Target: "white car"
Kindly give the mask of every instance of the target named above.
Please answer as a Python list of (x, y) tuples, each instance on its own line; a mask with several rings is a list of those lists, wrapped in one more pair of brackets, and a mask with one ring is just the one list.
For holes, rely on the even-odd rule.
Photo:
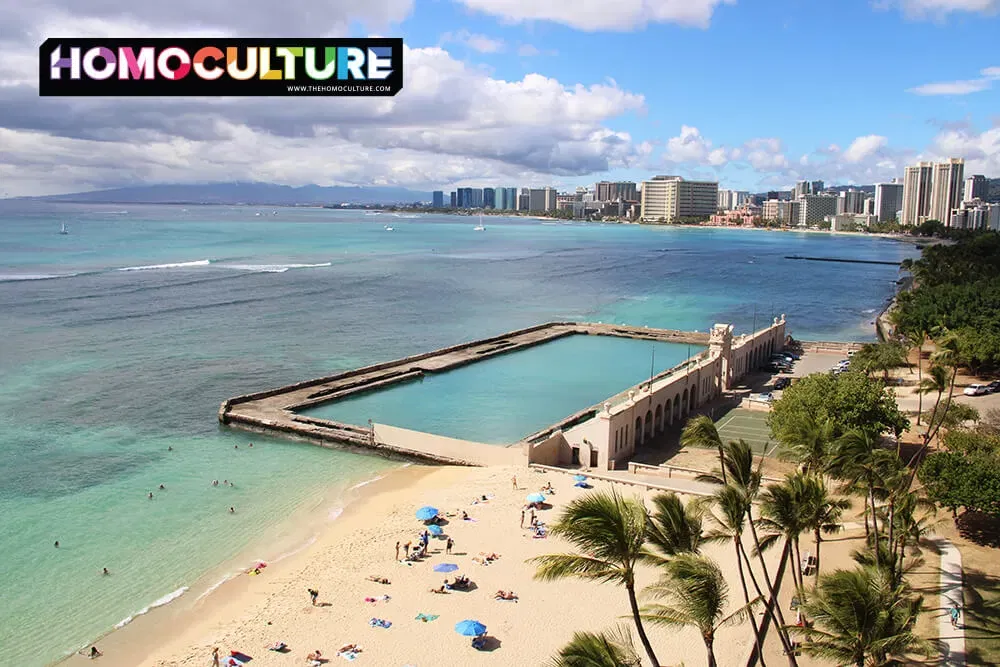
[(963, 390), (963, 394), (969, 396), (976, 396), (983, 395), (989, 393), (988, 385), (980, 384), (971, 384)]

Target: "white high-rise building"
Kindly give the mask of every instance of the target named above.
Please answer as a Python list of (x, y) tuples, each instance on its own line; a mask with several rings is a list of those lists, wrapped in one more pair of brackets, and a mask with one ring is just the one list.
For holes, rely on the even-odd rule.
[(801, 226), (808, 226), (819, 223), (824, 221), (825, 216), (829, 215), (834, 216), (837, 214), (838, 202), (839, 197), (826, 195), (806, 195), (799, 198), (801, 205), (798, 224)]
[(901, 224), (907, 226), (920, 224), (926, 219), (930, 212), (931, 188), (934, 166), (933, 162), (921, 162), (916, 165), (909, 166), (905, 168)]
[(947, 226), (950, 224), (950, 215), (953, 210), (960, 205), (964, 180), (964, 158), (951, 158), (946, 162), (934, 164), (929, 214), (930, 218), (939, 220)]
[(863, 213), (864, 192), (852, 188), (848, 190), (840, 192), (837, 214), (858, 214)]
[(898, 213), (903, 207), (904, 184), (896, 182), (895, 178), (893, 183), (880, 183), (875, 185), (874, 212), (879, 222), (886, 222), (897, 220)]
[(799, 199), (806, 195), (811, 193), (811, 186), (810, 182), (806, 181), (800, 181), (795, 184), (793, 199)]
[(678, 176), (656, 176), (651, 180), (642, 182), (641, 199), (641, 217), (643, 221), (658, 222), (673, 222), (679, 218), (708, 217), (716, 212), (718, 205), (718, 182), (687, 181)]

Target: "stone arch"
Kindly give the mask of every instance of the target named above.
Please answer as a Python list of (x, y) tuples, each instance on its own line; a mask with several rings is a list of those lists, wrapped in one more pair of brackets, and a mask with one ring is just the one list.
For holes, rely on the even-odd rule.
[(634, 447), (637, 447), (643, 444), (643, 428), (642, 421), (641, 417), (637, 417), (635, 422), (634, 441)]
[(680, 408), (680, 395), (675, 395), (673, 399), (673, 407), (672, 412), (674, 416), (674, 421), (679, 421), (681, 417)]
[(643, 437), (644, 441), (648, 441), (652, 439), (654, 435), (654, 431), (653, 414), (652, 410), (647, 410), (644, 422), (644, 435)]
[(698, 394), (698, 387), (697, 383), (691, 387), (691, 409), (693, 410), (697, 408), (698, 404), (697, 398)]
[(663, 410), (661, 404), (657, 404), (655, 408), (654, 419), (654, 431), (658, 434), (662, 433), (665, 429), (665, 425), (663, 419)]
[(689, 413), (690, 404), (689, 403), (689, 393), (688, 388), (685, 388), (682, 395), (681, 404), (681, 411), (684, 416)]

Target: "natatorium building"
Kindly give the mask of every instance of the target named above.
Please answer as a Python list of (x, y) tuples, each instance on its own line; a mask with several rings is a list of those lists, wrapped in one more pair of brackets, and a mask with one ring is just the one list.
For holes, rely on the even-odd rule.
[(642, 183), (641, 206), (641, 221), (646, 222), (675, 222), (678, 218), (706, 217), (715, 213), (718, 206), (718, 182), (688, 181), (679, 176), (660, 175)]

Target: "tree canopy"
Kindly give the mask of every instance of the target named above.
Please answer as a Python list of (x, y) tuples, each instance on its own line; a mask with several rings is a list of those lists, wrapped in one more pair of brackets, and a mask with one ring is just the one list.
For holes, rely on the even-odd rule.
[(835, 427), (835, 436), (854, 429), (882, 434), (887, 432), (900, 433), (908, 427), (908, 420), (898, 409), (893, 392), (886, 390), (881, 380), (867, 377), (864, 373), (853, 371), (837, 375), (818, 373), (804, 378), (785, 390), (781, 399), (776, 402), (768, 418), (768, 422), (774, 434), (781, 440), (784, 434), (795, 431), (802, 422), (810, 418), (820, 423), (830, 419)]

